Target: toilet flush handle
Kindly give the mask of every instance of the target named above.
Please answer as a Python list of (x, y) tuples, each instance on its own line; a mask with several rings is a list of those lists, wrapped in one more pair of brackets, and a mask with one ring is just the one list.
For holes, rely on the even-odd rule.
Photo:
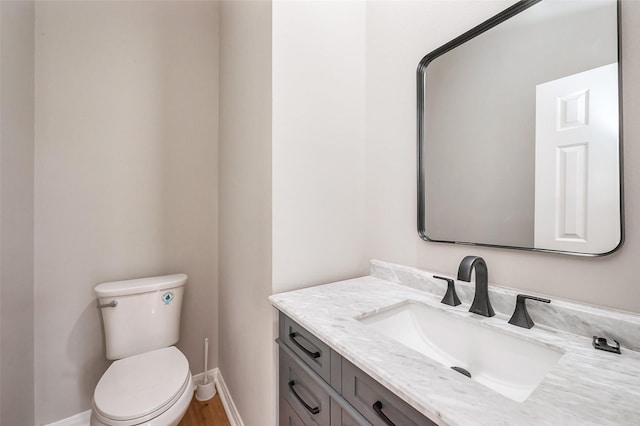
[(100, 309), (112, 307), (116, 307), (118, 303), (116, 300), (112, 300), (111, 302), (104, 304), (99, 304), (98, 307)]

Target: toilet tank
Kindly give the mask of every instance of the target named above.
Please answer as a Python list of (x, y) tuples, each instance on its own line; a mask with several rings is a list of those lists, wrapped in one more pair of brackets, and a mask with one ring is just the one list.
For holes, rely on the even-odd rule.
[(179, 339), (180, 319), (184, 288), (187, 278), (186, 274), (176, 274), (163, 276), (105, 283), (97, 285), (95, 289), (100, 305), (116, 305), (101, 308), (105, 334), (106, 356), (110, 361), (127, 357), (137, 354), (174, 345)]

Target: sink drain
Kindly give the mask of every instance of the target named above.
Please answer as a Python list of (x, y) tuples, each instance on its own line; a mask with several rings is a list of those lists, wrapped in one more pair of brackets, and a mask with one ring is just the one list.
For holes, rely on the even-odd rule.
[(470, 378), (472, 377), (470, 372), (462, 367), (452, 366), (450, 368), (457, 372), (458, 372)]

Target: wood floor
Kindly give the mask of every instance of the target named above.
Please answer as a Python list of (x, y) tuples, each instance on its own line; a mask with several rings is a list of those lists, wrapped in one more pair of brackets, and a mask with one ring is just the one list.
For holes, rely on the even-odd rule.
[(217, 392), (216, 395), (210, 400), (202, 402), (196, 400), (194, 396), (185, 415), (178, 426), (230, 426), (229, 422), (223, 407), (219, 394)]

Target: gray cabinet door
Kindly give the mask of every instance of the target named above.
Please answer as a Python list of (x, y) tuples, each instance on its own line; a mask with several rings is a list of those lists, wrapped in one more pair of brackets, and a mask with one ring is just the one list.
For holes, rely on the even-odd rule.
[[(369, 422), (352, 408), (343, 398), (331, 398), (331, 426), (371, 426), (371, 423)], [(349, 410), (344, 408), (342, 406), (349, 407)]]
[(280, 398), (279, 409), (279, 426), (307, 426), (300, 418), (290, 405), (289, 405), (285, 399)]
[(279, 384), (280, 400), (284, 399), (298, 415), (305, 425), (310, 426), (316, 425), (325, 426), (330, 425), (330, 398), (328, 394), (316, 381), (317, 379), (310, 376), (297, 365), (286, 352), (280, 349), (279, 354), (279, 365), (280, 371)]
[(430, 426), (436, 424), (427, 418), (397, 396), (349, 362), (342, 358), (342, 396), (369, 421), (375, 426)]

